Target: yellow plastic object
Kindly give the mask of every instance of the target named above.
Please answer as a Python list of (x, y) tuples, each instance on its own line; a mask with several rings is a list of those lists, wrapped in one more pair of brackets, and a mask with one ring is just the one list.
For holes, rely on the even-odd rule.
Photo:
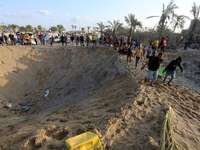
[(84, 133), (68, 139), (65, 141), (66, 147), (67, 145), (68, 150), (95, 150), (93, 149), (103, 150), (101, 143), (99, 139), (98, 135), (96, 135), (96, 134), (89, 131), (89, 132)]

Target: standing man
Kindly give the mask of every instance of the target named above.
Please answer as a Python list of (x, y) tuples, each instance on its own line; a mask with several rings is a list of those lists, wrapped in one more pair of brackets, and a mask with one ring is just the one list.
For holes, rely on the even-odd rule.
[(156, 50), (157, 50), (159, 43), (158, 38), (154, 41), (153, 45), (153, 49)]
[(60, 37), (62, 45), (63, 47), (64, 45), (64, 38), (65, 38), (63, 34), (62, 35), (61, 37)]
[(21, 37), (21, 45), (24, 45), (25, 41), (24, 43), (24, 36), (21, 32), (20, 39)]
[(175, 77), (175, 70), (178, 65), (181, 70), (181, 72), (183, 72), (183, 68), (180, 63), (182, 62), (182, 58), (180, 57), (179, 56), (176, 60), (172, 60), (167, 66), (164, 70), (163, 73), (166, 71), (166, 75), (164, 79), (163, 83), (165, 83), (166, 79), (168, 76), (169, 75), (171, 75), (171, 79), (169, 80), (168, 85), (171, 86), (171, 83), (172, 81)]
[(128, 61), (129, 56), (130, 58), (130, 63), (131, 61), (132, 49), (132, 47), (129, 47), (127, 53), (127, 63)]
[(139, 45), (139, 40), (140, 42), (139, 36), (135, 42), (135, 49), (138, 49)]
[(82, 34), (80, 37), (80, 45), (83, 46), (84, 46), (84, 36)]
[(74, 40), (74, 39), (73, 32), (70, 38), (71, 40), (71, 46), (73, 46)]
[(92, 37), (93, 45), (94, 46), (95, 45), (96, 47), (96, 37), (94, 33)]
[(37, 35), (34, 33), (33, 32), (35, 42), (37, 46)]
[(139, 61), (140, 57), (142, 57), (143, 53), (143, 51), (140, 46), (139, 44), (139, 49), (136, 50), (135, 54), (136, 58), (135, 69), (137, 68), (137, 65)]
[(123, 45), (126, 45), (128, 41), (128, 38), (126, 33), (123, 39)]
[(50, 39), (50, 43), (51, 47), (53, 47), (54, 39), (53, 34), (52, 37)]
[(128, 38), (128, 46), (132, 47), (132, 34), (130, 34)]
[(160, 44), (161, 50), (161, 52), (164, 52), (165, 50), (166, 43), (165, 38), (166, 37), (162, 37)]
[(39, 36), (39, 37), (41, 45), (43, 44), (43, 36), (41, 32)]
[(27, 46), (30, 42), (29, 41), (29, 34), (25, 32), (25, 36), (24, 34), (25, 38), (25, 39), (27, 43), (26, 44)]
[(43, 43), (44, 46), (45, 44), (45, 38), (46, 36), (44, 32), (42, 35)]
[(148, 74), (147, 78), (146, 76), (144, 82), (146, 83), (148, 79), (149, 81), (152, 77), (153, 75), (153, 78), (150, 83), (150, 87), (151, 86), (153, 87), (154, 85), (153, 84), (157, 79), (158, 74), (158, 70), (160, 66), (160, 65), (163, 61), (163, 54), (161, 53), (159, 53), (158, 56), (157, 56), (143, 66), (141, 69), (142, 70), (148, 65), (149, 67)]
[(14, 45), (15, 43), (15, 39), (13, 34), (11, 33), (10, 32), (9, 37), (11, 41), (11, 45)]

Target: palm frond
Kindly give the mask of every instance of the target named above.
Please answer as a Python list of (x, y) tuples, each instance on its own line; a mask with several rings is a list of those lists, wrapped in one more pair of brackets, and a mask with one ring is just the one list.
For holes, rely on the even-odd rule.
[(159, 16), (150, 16), (145, 19), (147, 19), (155, 17), (161, 17)]

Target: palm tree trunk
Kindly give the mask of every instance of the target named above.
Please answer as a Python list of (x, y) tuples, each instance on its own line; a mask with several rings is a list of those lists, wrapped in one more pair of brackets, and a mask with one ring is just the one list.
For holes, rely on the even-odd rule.
[(132, 32), (132, 27), (130, 27), (129, 34), (129, 36)]
[(196, 28), (197, 24), (197, 20), (196, 21), (195, 19), (192, 27), (190, 31), (189, 30), (188, 39), (190, 41), (192, 41), (193, 37), (193, 34)]
[(182, 39), (180, 43), (175, 46), (177, 47), (182, 43), (183, 43), (188, 39), (190, 45), (190, 41), (191, 42), (193, 38), (193, 34), (195, 30), (197, 25), (197, 21), (195, 19), (194, 22), (191, 28), (191, 30), (189, 30), (188, 34)]
[(173, 32), (173, 35), (177, 26), (175, 24)]
[(165, 20), (163, 18), (160, 31), (159, 36), (159, 40), (160, 42), (161, 38), (163, 32), (164, 24)]
[(115, 28), (113, 31), (113, 38), (115, 34)]
[(134, 26), (133, 29), (133, 35), (135, 32), (136, 26)]

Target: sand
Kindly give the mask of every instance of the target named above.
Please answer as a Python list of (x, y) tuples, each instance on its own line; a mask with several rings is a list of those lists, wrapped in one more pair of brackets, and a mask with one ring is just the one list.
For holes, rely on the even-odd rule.
[[(180, 145), (181, 149), (199, 149), (200, 132), (199, 128), (200, 118), (200, 111), (199, 107), (200, 99), (199, 71), (200, 67), (200, 54), (199, 50), (176, 51), (169, 51), (164, 56), (163, 67), (171, 60), (180, 55), (183, 59), (184, 72), (182, 74), (177, 68), (177, 77), (171, 87), (157, 82), (154, 87), (150, 87), (148, 83), (142, 82), (147, 73), (146, 69), (142, 71), (139, 69), (146, 60), (140, 60), (138, 69), (134, 68), (135, 59), (130, 63), (126, 63), (126, 56), (120, 55), (115, 51), (107, 47), (62, 47), (56, 44), (52, 49), (49, 45), (41, 46), (10, 46), (0, 47), (1, 54), (0, 59), (1, 64), (0, 97), (0, 149), (9, 149), (14, 150), (18, 149), (31, 150), (39, 149), (43, 150), (60, 149), (66, 149), (64, 141), (69, 138), (87, 131), (92, 131), (98, 135), (105, 150), (106, 149), (136, 149), (140, 150), (149, 149), (159, 149), (160, 134), (162, 123), (167, 109), (171, 106), (174, 112), (172, 118), (173, 134), (176, 142)], [(19, 102), (25, 102), (32, 107), (27, 113), (17, 114), (11, 109), (20, 109)], [(14, 107), (10, 109), (2, 108), (9, 100)], [(50, 94), (45, 98), (44, 94), (49, 88)], [(125, 95), (129, 91), (133, 91), (133, 95)]]

